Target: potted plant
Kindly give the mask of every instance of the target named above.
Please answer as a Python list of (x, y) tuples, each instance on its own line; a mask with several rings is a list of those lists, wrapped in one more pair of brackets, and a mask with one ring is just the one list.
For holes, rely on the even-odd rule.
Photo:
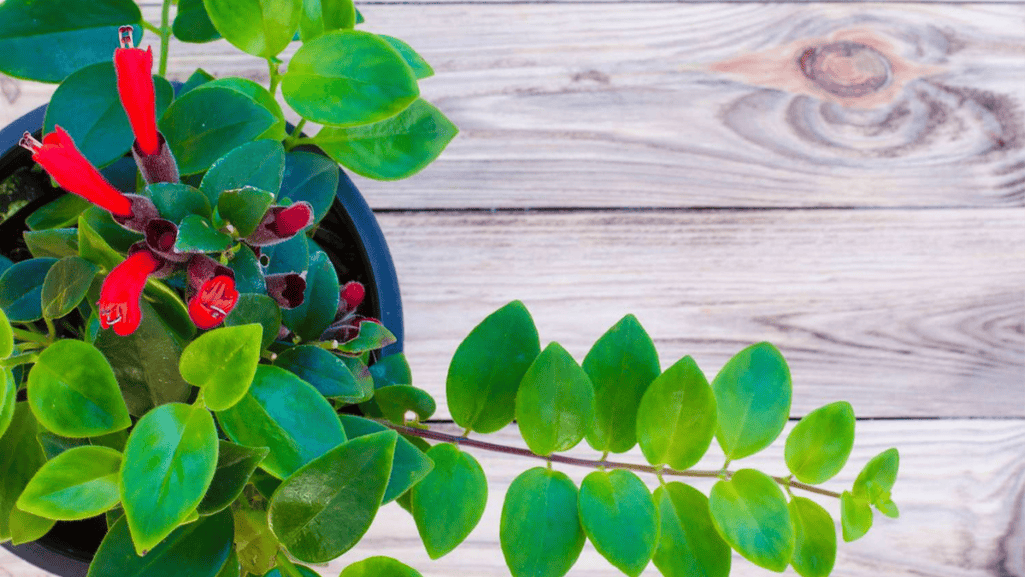
[[(436, 402), (413, 382), (400, 348), (401, 319), (391, 266), (363, 262), (379, 232), (336, 163), (373, 178), (402, 179), (434, 160), (456, 131), (437, 109), (418, 98), (417, 80), (432, 72), (411, 47), (396, 39), (353, 29), (361, 20), (350, 0), (180, 0), (174, 24), (165, 0), (160, 25), (147, 23), (129, 0), (112, 0), (99, 9), (83, 0), (6, 0), (0, 9), (0, 70), (16, 76), (61, 83), (47, 108), (0, 132), (18, 131), (20, 148), (0, 147), (0, 191), (9, 199), (3, 226), (9, 238), (0, 289), (0, 540), (36, 544), (34, 561), (65, 576), (308, 576), (358, 543), (382, 505), (395, 501), (410, 512), (432, 559), (456, 548), (481, 519), (488, 489), (485, 473), (466, 447), (502, 451), (548, 462), (517, 477), (507, 493), (500, 527), (503, 554), (513, 576), (562, 576), (573, 566), (587, 538), (619, 570), (636, 576), (651, 562), (665, 575), (728, 575), (732, 550), (773, 571), (792, 565), (804, 577), (830, 574), (836, 554), (836, 530), (828, 511), (792, 491), (800, 489), (840, 499), (844, 540), (860, 538), (872, 524), (872, 508), (896, 517), (891, 491), (898, 471), (895, 448), (867, 462), (853, 486), (842, 494), (816, 487), (844, 467), (854, 440), (854, 410), (842, 401), (805, 415), (786, 439), (786, 477), (729, 466), (776, 441), (790, 415), (790, 372), (778, 349), (764, 342), (740, 351), (710, 382), (689, 356), (662, 370), (654, 345), (636, 318), (628, 315), (599, 339), (580, 365), (556, 342), (542, 349), (532, 317), (517, 300), (484, 319), (457, 348), (445, 388), (453, 420), (466, 431), (458, 438), (429, 429)], [(169, 35), (197, 43), (219, 37), (268, 62), (269, 88), (238, 78), (214, 79), (200, 70), (177, 88), (163, 80)], [(345, 569), (341, 575), (419, 575), (398, 560), (372, 556)], [(516, 420), (527, 448), (504, 447), (471, 437), (496, 432)], [(144, 28), (162, 37), (158, 75), (152, 75), (153, 53), (135, 46)], [(727, 458), (720, 469), (694, 471), (715, 438)], [(718, 478), (710, 497), (673, 478), (689, 476)], [(554, 463), (594, 467), (579, 489)], [(560, 455), (585, 439), (602, 457), (587, 461)], [(638, 445), (649, 466), (607, 460)], [(302, 43), (282, 74), (277, 54), (297, 36)], [(276, 100), (277, 89), (302, 120), (290, 128)], [(653, 475), (660, 484), (653, 495), (633, 471)], [(68, 543), (69, 535), (95, 535), (93, 545)], [(308, 120), (325, 126), (311, 138), (301, 133)], [(55, 44), (33, 52), (33, 39), (44, 34)]]

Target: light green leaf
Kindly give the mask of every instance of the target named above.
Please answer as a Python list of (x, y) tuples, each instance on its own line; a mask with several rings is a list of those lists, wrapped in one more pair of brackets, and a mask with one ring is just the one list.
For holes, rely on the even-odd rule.
[(240, 189), (223, 191), (218, 198), (218, 213), (222, 219), (232, 224), (237, 229), (239, 237), (247, 237), (255, 231), (275, 198), (275, 194), (248, 186)]
[(785, 458), (788, 468), (801, 482), (813, 484), (821, 483), (831, 478), (839, 472), (846, 463), (853, 446), (855, 429), (855, 418), (852, 406), (847, 401), (839, 401), (822, 407), (811, 412), (801, 419), (788, 436), (785, 447)]
[(433, 415), (436, 409), (436, 403), (429, 393), (421, 389), (408, 385), (392, 385), (375, 391), (372, 402), (386, 419), (396, 424), (404, 424), (406, 420), (406, 414), (412, 411), (416, 416), (416, 420), (425, 421)]
[(379, 35), (383, 39), (399, 52), (413, 71), (417, 79), (422, 79), (430, 77), (434, 75), (434, 71), (424, 58), (420, 55), (407, 43), (397, 38), (386, 35)]
[(10, 519), (11, 545), (19, 545), (37, 540), (46, 534), (56, 524), (55, 520), (49, 519), (32, 514), (15, 507), (11, 510)]
[[(5, 313), (0, 309), (0, 359), (6, 359), (12, 354), (14, 345), (14, 339), (11, 325)], [(0, 429), (0, 435), (2, 435), (2, 429)]]
[(506, 563), (513, 577), (561, 577), (567, 573), (579, 556), (585, 541), (585, 535), (580, 523), (577, 505), (578, 491), (572, 480), (563, 473), (541, 467), (537, 467), (524, 472), (511, 483), (505, 498), (500, 521), (500, 541)]
[(26, 225), (32, 230), (44, 230), (65, 227), (74, 224), (82, 213), (91, 206), (90, 202), (77, 195), (73, 194), (64, 194), (36, 210), (26, 218)]
[(730, 573), (732, 554), (729, 546), (715, 529), (709, 510), (708, 498), (696, 489), (681, 482), (672, 482), (655, 489), (654, 500), (659, 510), (660, 530), (657, 547), (652, 561), (664, 577), (727, 577)]
[(278, 541), (267, 525), (268, 521), (266, 510), (254, 510), (245, 504), (246, 499), (241, 499), (231, 509), (233, 515), (235, 528), (235, 543), (243, 575), (249, 574), (262, 575), (271, 570), (275, 563), (275, 556), (279, 548)]
[(585, 478), (581, 485), (578, 504), (580, 519), (585, 532), (600, 553), (613, 565), (631, 577), (639, 576), (651, 559), (658, 541), (659, 529), (658, 515), (651, 494), (645, 485), (634, 473), (624, 470), (594, 471)]
[(487, 500), (487, 481), (483, 470), (475, 458), (449, 443), (440, 443), (430, 449), (426, 454), (434, 463), (434, 469), (411, 489), (411, 511), (421, 538), (431, 559), (437, 559), (445, 555), (462, 543), (479, 522), (483, 514)]
[(34, 258), (41, 258), (49, 257), (56, 258), (78, 255), (78, 231), (74, 228), (60, 228), (35, 231), (24, 231), (23, 236), (26, 246)]
[(270, 58), (275, 56), (290, 43), (298, 28), (302, 9), (302, 0), (204, 0), (204, 5), (211, 22), (219, 33), (234, 46), (249, 54), (264, 58)]
[(19, 402), (15, 405), (9, 427), (0, 440), (0, 471), (5, 471), (5, 475), (0, 475), (0, 542), (11, 537), (10, 517), (18, 497), (35, 473), (45, 462), (46, 458), (37, 440), (39, 428), (27, 402)]
[(795, 535), (795, 549), (791, 562), (795, 571), (803, 577), (827, 577), (832, 571), (836, 557), (837, 545), (834, 521), (826, 510), (810, 499), (794, 496), (788, 505)]
[(24, 511), (44, 518), (58, 520), (81, 520), (98, 515), (114, 507), (119, 501), (118, 476), (122, 460), (122, 453), (106, 447), (80, 446), (66, 451), (44, 464), (30, 481), (18, 499), (16, 506)]
[(380, 556), (374, 556), (352, 564), (345, 568), (341, 573), (339, 577), (423, 577), (420, 573), (414, 569), (392, 558)]
[(788, 419), (792, 393), (790, 371), (780, 352), (770, 343), (759, 343), (746, 348), (728, 361), (712, 382), (718, 409), (716, 437), (728, 460), (736, 460), (754, 454), (770, 445), (782, 431)]
[(45, 277), (41, 292), (41, 303), (43, 316), (50, 319), (60, 318), (68, 314), (78, 306), (85, 297), (98, 270), (96, 266), (78, 256), (69, 256), (61, 259), (50, 268)]
[(0, 372), (0, 436), (1, 438), (12, 422), (16, 405), (17, 385), (14, 379), (11, 369), (5, 367)]
[(564, 348), (557, 343), (551, 343), (534, 361), (523, 377), (515, 401), (515, 414), (520, 432), (531, 451), (539, 455), (545, 455), (570, 449), (582, 440), (594, 417), (594, 397), (593, 388), (586, 374)]
[(841, 521), (843, 538), (845, 542), (851, 542), (859, 539), (866, 534), (873, 524), (873, 513), (868, 500), (856, 497), (850, 491), (844, 491), (841, 496)]
[(744, 557), (758, 566), (779, 572), (783, 571), (789, 563), (795, 547), (794, 531), (786, 501), (782, 490), (770, 477), (754, 469), (741, 469), (733, 474), (730, 480), (720, 480), (713, 486), (709, 499), (709, 508), (715, 527), (729, 545)]
[(182, 352), (179, 367), (182, 377), (192, 385), (202, 388), (206, 406), (215, 411), (223, 411), (233, 406), (244, 397), (255, 376), (260, 357), (263, 330), (260, 324), (249, 324), (240, 326), (221, 327), (205, 333), (189, 344)]
[(897, 476), (899, 464), (899, 455), (896, 448), (891, 448), (879, 454), (869, 461), (862, 470), (855, 481), (852, 491), (854, 497), (866, 500), (872, 504), (888, 517), (895, 518), (899, 517), (899, 511), (891, 498), (891, 491)]
[(706, 379), (692, 358), (688, 356), (683, 358), (655, 379), (642, 398), (637, 411), (637, 437), (643, 453), (648, 461), (654, 465), (667, 464), (676, 470), (686, 470), (698, 462), (710, 446), (716, 427), (716, 400)]
[(352, 0), (303, 0), (303, 9), (299, 29), (300, 35), (303, 42), (308, 42), (327, 32), (340, 29), (352, 29), (356, 23), (356, 11)]

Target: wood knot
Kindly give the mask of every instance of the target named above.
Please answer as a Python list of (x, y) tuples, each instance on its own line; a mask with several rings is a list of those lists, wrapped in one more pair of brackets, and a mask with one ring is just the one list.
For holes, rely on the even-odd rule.
[(888, 84), (891, 76), (891, 67), (887, 58), (880, 52), (874, 48), (861, 43), (849, 41), (839, 41), (805, 49), (798, 59), (798, 64), (804, 76), (829, 93), (842, 97), (860, 97), (874, 93)]

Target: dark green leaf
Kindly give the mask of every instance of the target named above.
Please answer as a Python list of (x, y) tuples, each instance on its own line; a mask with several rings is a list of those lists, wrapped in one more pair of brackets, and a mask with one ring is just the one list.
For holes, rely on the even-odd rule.
[(803, 577), (828, 577), (834, 566), (837, 548), (836, 533), (833, 519), (825, 509), (810, 499), (794, 496), (788, 505), (794, 527), (796, 547), (791, 562), (795, 571)]
[(270, 261), (265, 270), (266, 274), (274, 274), (295, 272), (300, 273), (309, 269), (310, 258), (309, 242), (305, 234), (297, 234), (287, 241), (274, 245), (262, 247), (261, 255), (266, 255)]
[(838, 473), (846, 463), (853, 446), (855, 429), (855, 418), (852, 406), (847, 401), (840, 401), (822, 407), (811, 412), (801, 419), (788, 436), (785, 446), (785, 458), (788, 468), (801, 482), (815, 484), (824, 482)]
[(841, 523), (844, 542), (852, 542), (864, 536), (872, 526), (873, 518), (873, 513), (868, 500), (856, 497), (850, 491), (844, 491), (841, 496)]
[(41, 292), (41, 300), (43, 316), (52, 319), (60, 318), (68, 314), (81, 303), (87, 292), (97, 271), (97, 267), (79, 256), (69, 256), (61, 259), (50, 268), (44, 280)]
[(394, 431), (386, 431), (357, 438), (342, 444), (307, 464), (282, 483), (272, 498), (269, 511), (270, 527), (279, 540), (295, 558), (308, 563), (328, 562), (347, 551), (359, 541), (368, 529), (380, 505), (389, 478), (397, 436)]
[(56, 521), (32, 514), (15, 507), (11, 512), (10, 517), (11, 543), (14, 545), (19, 545), (33, 541), (45, 535), (55, 525)]
[(56, 434), (68, 437), (86, 437), (100, 435), (127, 428), (131, 423), (128, 411), (119, 391), (114, 372), (102, 353), (93, 345), (77, 340), (68, 339), (57, 341), (42, 352), (28, 375), (28, 399), (34, 414), (42, 425)]
[(598, 471), (590, 473), (583, 481), (580, 490), (578, 506), (582, 527), (598, 551), (613, 565), (628, 575), (638, 577), (652, 558), (659, 533), (659, 521), (651, 494), (645, 485), (634, 473), (624, 470), (614, 470), (610, 472)]
[(299, 28), (300, 36), (303, 42), (308, 42), (327, 32), (340, 29), (352, 29), (356, 23), (356, 11), (352, 0), (304, 0), (302, 14)]
[(89, 438), (90, 444), (113, 449), (122, 453), (127, 440), (129, 433), (128, 429)]
[(39, 442), (48, 460), (51, 460), (64, 452), (76, 447), (87, 446), (91, 443), (88, 438), (73, 438), (60, 436), (42, 429), (38, 435)]
[(708, 449), (716, 428), (716, 400), (704, 375), (690, 356), (683, 358), (655, 379), (642, 398), (637, 411), (637, 437), (645, 458), (653, 465), (666, 464), (677, 470), (686, 470), (698, 462)]
[(792, 393), (790, 371), (780, 352), (770, 343), (760, 343), (746, 348), (731, 359), (720, 371), (712, 383), (718, 410), (716, 437), (728, 460), (735, 460), (754, 454), (770, 445), (782, 431), (788, 419)]
[(380, 556), (374, 556), (352, 564), (345, 568), (341, 573), (339, 577), (423, 577), (420, 573), (414, 569), (392, 558)]
[(406, 412), (414, 412), (418, 420), (422, 421), (430, 418), (436, 410), (436, 403), (429, 393), (419, 388), (408, 385), (395, 385), (376, 390), (373, 400), (384, 417), (395, 424), (404, 424)]
[(106, 447), (82, 446), (66, 451), (44, 464), (30, 481), (18, 499), (17, 507), (24, 511), (44, 518), (58, 520), (80, 520), (98, 515), (114, 507), (119, 502), (118, 475), (123, 457), (120, 452)]
[(732, 553), (729, 546), (715, 529), (709, 510), (708, 498), (696, 489), (681, 482), (673, 482), (656, 488), (653, 498), (658, 508), (661, 527), (653, 562), (664, 577), (727, 577), (730, 573)]
[(218, 212), (221, 218), (230, 223), (235, 227), (240, 237), (248, 237), (257, 227), (275, 198), (276, 194), (247, 186), (240, 189), (223, 191), (218, 198)]
[(0, 542), (11, 537), (10, 517), (18, 497), (35, 473), (43, 464), (46, 458), (37, 440), (38, 426), (27, 402), (19, 402), (14, 405), (12, 418), (6, 432), (0, 438), (0, 470), (5, 472), (0, 478)]
[(454, 444), (442, 443), (431, 448), (426, 455), (434, 462), (434, 469), (411, 489), (411, 511), (421, 538), (431, 559), (438, 559), (456, 548), (478, 524), (483, 514), (487, 499), (487, 482), (483, 469), (470, 454), (460, 451)]
[(521, 301), (513, 301), (487, 317), (469, 333), (454, 353), (448, 372), (446, 387), (448, 406), (454, 421), (461, 427), (482, 433), (490, 433), (500, 430), (514, 420), (515, 397), (522, 378), (540, 352), (539, 337), (532, 318)]
[(115, 222), (109, 212), (97, 206), (91, 206), (82, 213), (82, 217), (93, 231), (116, 251), (125, 252), (134, 244), (143, 239), (143, 235), (125, 228)]
[[(266, 294), (266, 286), (263, 271), (255, 254), (249, 246), (243, 244), (227, 264), (235, 273), (236, 290), (241, 293), (254, 293), (262, 296)], [(265, 327), (264, 335), (265, 347), (276, 338), (277, 334), (276, 330), (268, 332), (267, 327)], [(280, 326), (280, 310), (278, 309), (274, 316), (277, 317), (277, 322)], [(261, 298), (250, 302), (263, 302)], [(270, 299), (276, 310), (278, 305)]]
[[(91, 64), (111, 60), (120, 25), (141, 23), (142, 17), (138, 7), (129, 0), (110, 0), (100, 3), (84, 0), (6, 0), (0, 8), (0, 72), (18, 78), (48, 82), (59, 82), (73, 72)], [(140, 29), (136, 27), (137, 37), (141, 36)]]
[(344, 431), (330, 404), (314, 387), (282, 368), (268, 365), (259, 365), (252, 385), (243, 399), (231, 408), (217, 413), (218, 421), (230, 439), (239, 444), (255, 447), (270, 447), (270, 453), (260, 465), (277, 478), (286, 478), (301, 467), (345, 441)]
[(253, 474), (251, 479), (254, 486), (263, 498), (269, 501), (274, 492), (280, 485), (282, 481), (272, 476), (261, 469), (257, 469)]
[(369, 369), (374, 381), (374, 388), (379, 389), (387, 386), (398, 385), (411, 385), (413, 382), (410, 368), (404, 353), (396, 353), (380, 359)]
[(74, 228), (62, 228), (34, 231), (24, 231), (23, 238), (32, 256), (39, 258), (61, 258), (78, 254), (78, 231)]
[(187, 215), (180, 225), (177, 238), (173, 248), (177, 252), (217, 252), (225, 250), (230, 247), (233, 241), (231, 236), (213, 228), (209, 221), (198, 215)]
[(337, 350), (344, 353), (351, 354), (360, 354), (366, 352), (380, 349), (397, 342), (396, 337), (381, 324), (373, 321), (362, 321), (359, 325), (359, 332), (357, 336), (351, 340), (344, 343), (340, 343)]
[(205, 218), (210, 218), (212, 214), (211, 204), (207, 196), (197, 189), (189, 185), (177, 183), (158, 183), (148, 185), (144, 190), (157, 208), (162, 218), (178, 224), (189, 215), (198, 215)]
[(303, 303), (296, 308), (281, 311), (284, 324), (304, 340), (316, 341), (332, 322), (338, 307), (340, 287), (335, 269), (326, 253), (319, 251), (309, 257), (310, 258)]
[(896, 448), (891, 448), (874, 457), (863, 468), (855, 481), (852, 491), (854, 497), (866, 500), (876, 506), (882, 512), (890, 517), (896, 518), (899, 514), (895, 504), (891, 501), (891, 490), (895, 483), (899, 465), (899, 454)]
[(783, 571), (789, 563), (795, 547), (795, 536), (786, 501), (782, 490), (770, 477), (754, 469), (742, 469), (732, 474), (731, 480), (721, 480), (713, 486), (709, 500), (709, 509), (716, 528), (730, 546), (744, 557), (758, 566), (779, 572)]
[(394, 180), (406, 178), (420, 171), (437, 158), (458, 132), (457, 127), (432, 105), (421, 99), (417, 99), (404, 110), (392, 117), (371, 124), (346, 128), (326, 127), (317, 134), (314, 140), (331, 158), (363, 176), (380, 180)]
[(373, 391), (375, 386), (374, 380), (366, 364), (360, 358), (341, 356), (340, 360), (345, 363), (356, 382), (359, 389), (366, 391)]
[(287, 198), (294, 202), (305, 201), (310, 203), (313, 208), (314, 216), (313, 225), (317, 224), (326, 214), (335, 198), (339, 180), (339, 170), (336, 162), (322, 155), (306, 152), (293, 151), (287, 153), (283, 180), (278, 197), (279, 202)]
[(177, 10), (172, 29), (174, 37), (185, 42), (202, 43), (219, 39), (221, 36), (214, 27), (207, 14), (202, 0), (179, 0)]
[(201, 87), (190, 91), (173, 102), (160, 120), (159, 127), (166, 139), (177, 162), (182, 175), (196, 174), (209, 168), (215, 161), (242, 144), (250, 141), (274, 125), (277, 119), (263, 107), (243, 94), (223, 87)]
[(142, 417), (136, 424), (126, 444), (120, 478), (122, 503), (136, 552), (141, 555), (156, 546), (182, 523), (198, 506), (211, 483), (217, 463), (218, 443), (216, 428), (211, 413), (204, 408), (177, 403), (158, 406)]
[(397, 50), (413, 71), (417, 79), (422, 79), (430, 77), (434, 75), (434, 71), (424, 58), (417, 53), (414, 49), (405, 42), (397, 38), (386, 35), (380, 35), (380, 37)]
[(182, 376), (189, 383), (202, 389), (206, 406), (215, 411), (223, 411), (233, 406), (246, 394), (255, 375), (261, 352), (262, 326), (254, 323), (245, 325), (220, 327), (205, 333), (187, 345), (180, 356), (179, 369)]
[(108, 272), (124, 261), (125, 257), (109, 245), (105, 239), (89, 224), (84, 215), (81, 215), (78, 220), (78, 234), (79, 256), (97, 265), (104, 272)]
[(263, 107), (276, 118), (276, 122), (263, 133), (257, 136), (255, 140), (264, 139), (269, 139), (273, 141), (282, 141), (287, 135), (287, 127), (283, 112), (275, 97), (265, 88), (257, 82), (246, 78), (231, 77), (214, 80), (209, 83), (208, 87), (224, 87), (238, 92), (247, 96)]
[[(282, 182), (285, 160), (285, 155), (281, 142), (273, 140), (258, 140), (254, 142), (248, 142), (232, 150), (217, 160), (203, 178), (200, 188), (206, 194), (212, 205), (218, 205), (219, 197), (224, 191), (241, 189), (245, 187), (251, 187), (274, 194), (279, 190)], [(204, 86), (201, 90), (213, 90)], [(218, 90), (229, 90), (223, 87)]]
[(229, 42), (246, 53), (263, 58), (272, 58), (289, 44), (298, 29), (302, 7), (302, 0), (203, 0), (207, 13), (216, 30)]
[(412, 103), (419, 96), (419, 90), (412, 70), (399, 53), (384, 40), (374, 34), (352, 30), (339, 30), (327, 33), (304, 44), (295, 54), (282, 81), (282, 93), (287, 103), (304, 118), (323, 124), (348, 127), (377, 122), (398, 114)]
[(177, 292), (159, 280), (150, 277), (147, 281), (143, 295), (145, 301), (150, 304), (160, 319), (180, 342), (188, 342), (197, 333), (197, 328), (191, 320), (186, 306)]
[(225, 563), (215, 577), (246, 577), (241, 574), (241, 566), (236, 552), (234, 548), (232, 548), (228, 558)]
[(373, 391), (362, 387), (363, 383), (357, 381), (344, 362), (335, 355), (320, 347), (308, 345), (303, 345), (287, 349), (278, 354), (275, 364), (295, 374), (312, 385), (325, 397), (338, 399), (349, 404), (366, 401), (373, 395)]
[[(423, 449), (416, 446), (406, 438), (399, 436), (397, 440), (389, 481), (382, 500), (382, 504), (386, 504), (406, 493), (413, 486), (430, 473), (434, 465), (431, 459), (425, 454)], [(371, 420), (351, 415), (343, 414), (339, 416), (348, 439), (352, 439), (388, 430), (386, 426)]]
[(265, 349), (276, 339), (278, 329), (280, 325), (280, 308), (272, 298), (265, 295), (255, 294), (242, 294), (233, 310), (225, 320), (225, 326), (239, 326), (258, 322), (262, 327), (261, 349)]
[(108, 532), (114, 525), (114, 524), (124, 516), (124, 511), (119, 505), (114, 508), (110, 510), (105, 513), (105, 521), (107, 526)]
[(269, 453), (269, 449), (262, 447), (256, 448), (239, 445), (221, 440), (219, 446), (216, 468), (210, 487), (197, 508), (200, 515), (209, 515), (225, 509), (240, 495), (259, 464)]
[(506, 563), (513, 577), (560, 577), (566, 574), (578, 558), (585, 542), (585, 535), (580, 523), (577, 504), (578, 492), (572, 480), (563, 473), (538, 466), (523, 473), (510, 484), (502, 509), (500, 525), (500, 541)]
[(77, 195), (73, 194), (65, 194), (37, 209), (26, 218), (26, 225), (32, 230), (42, 230), (65, 227), (75, 223), (81, 213), (91, 206), (90, 202)]
[(43, 282), (49, 270), (58, 260), (53, 258), (34, 258), (16, 263), (5, 271), (0, 277), (0, 307), (11, 322), (27, 322), (42, 319), (41, 295)]
[[(179, 89), (178, 94), (179, 97), (192, 90), (198, 87), (206, 84), (214, 80), (216, 78), (201, 68), (197, 68)], [(180, 0), (179, 7), (179, 14), (181, 9), (181, 0)], [(195, 0), (185, 0), (189, 2), (195, 2)]]
[(562, 346), (553, 342), (537, 357), (524, 376), (515, 399), (515, 413), (520, 432), (530, 449), (538, 455), (545, 455), (570, 449), (582, 440), (594, 417), (593, 407), (594, 397), (593, 388), (585, 372)]

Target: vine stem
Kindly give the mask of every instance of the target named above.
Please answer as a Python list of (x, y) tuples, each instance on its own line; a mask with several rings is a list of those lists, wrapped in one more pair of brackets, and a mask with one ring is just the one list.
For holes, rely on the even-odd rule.
[(47, 337), (34, 332), (14, 327), (12, 327), (12, 332), (15, 337), (21, 340), (38, 343), (43, 345), (48, 344)]
[(277, 567), (284, 576), (291, 577), (303, 577), (299, 570), (283, 551), (279, 550), (276, 555)]
[(296, 142), (303, 138), (301, 132), (302, 128), (306, 125), (308, 119), (302, 118), (300, 120), (283, 143), (286, 151), (290, 150), (296, 146)]
[(281, 79), (278, 69), (278, 64), (274, 62), (272, 58), (268, 57), (267, 60), (269, 72), (269, 91), (272, 96), (276, 96), (276, 92)]
[(169, 39), (171, 32), (169, 24), (169, 17), (171, 2), (173, 0), (163, 0), (162, 8), (160, 33), (161, 37), (161, 53), (159, 67), (159, 75), (163, 77), (166, 73), (168, 58)]
[[(546, 456), (538, 455), (526, 449), (496, 444), (438, 432), (395, 424), (385, 420), (374, 419), (375, 421), (403, 434), (496, 452), (538, 459), (565, 464), (592, 468), (625, 469), (652, 474), (659, 477), (670, 476), (709, 478), (720, 478), (723, 470), (708, 471), (698, 470), (678, 471), (670, 468), (600, 460), (591, 460), (568, 457), (554, 454)], [(771, 476), (773, 480), (782, 485), (836, 498), (840, 498), (841, 494), (802, 483), (790, 481), (787, 477)]]
[(160, 28), (152, 24), (147, 21), (143, 20), (142, 23), (142, 27), (147, 30), (153, 33), (158, 35), (162, 33)]

